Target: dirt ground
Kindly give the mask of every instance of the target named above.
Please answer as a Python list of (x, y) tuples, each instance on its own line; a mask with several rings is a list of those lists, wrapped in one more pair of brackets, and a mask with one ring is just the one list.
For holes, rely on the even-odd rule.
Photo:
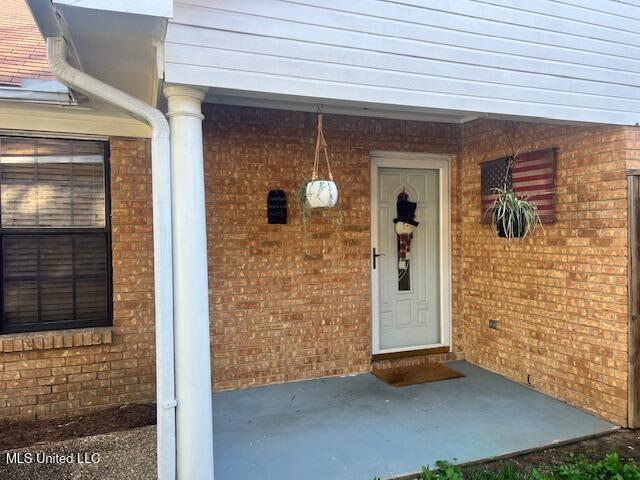
[(0, 421), (0, 451), (76, 438), (102, 434), (156, 424), (156, 406), (151, 404), (130, 404), (119, 407), (110, 408), (87, 415), (64, 419), (28, 421)]
[(632, 461), (640, 465), (640, 430), (617, 430), (617, 431), (577, 442), (535, 451), (501, 459), (476, 462), (468, 466), (464, 470), (472, 470), (476, 468), (498, 470), (506, 463), (511, 463), (522, 469), (532, 469), (542, 465), (551, 466), (562, 464), (569, 454), (582, 455), (592, 459), (598, 459), (609, 453), (617, 452), (624, 461)]
[[(5, 480), (152, 480), (156, 478), (156, 429), (154, 425), (106, 434), (68, 440), (14, 450), (0, 452), (0, 479)], [(52, 456), (56, 455), (72, 459), (72, 463), (57, 464), (53, 463), (37, 463), (35, 456), (42, 452)], [(17, 464), (8, 462), (16, 459), (16, 452), (23, 461), (27, 461), (26, 454), (31, 454), (33, 459), (32, 463)], [(87, 462), (80, 464), (78, 460)]]
[[(608, 453), (617, 452), (624, 461), (633, 461), (640, 465), (640, 430), (625, 430), (621, 429), (606, 434), (575, 442), (564, 443), (556, 446), (513, 455), (508, 455), (494, 459), (487, 459), (463, 465), (462, 470), (467, 473), (479, 470), (486, 470), (499, 471), (505, 464), (510, 463), (522, 470), (528, 471), (543, 466), (553, 466), (563, 464), (571, 453), (577, 456), (582, 455), (592, 459), (600, 459)], [(405, 475), (392, 480), (419, 480), (419, 475)]]

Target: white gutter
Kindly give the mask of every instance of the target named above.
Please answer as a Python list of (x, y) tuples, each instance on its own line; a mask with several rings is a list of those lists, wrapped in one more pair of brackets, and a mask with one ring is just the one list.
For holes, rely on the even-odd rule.
[(74, 106), (78, 104), (68, 93), (48, 91), (24, 87), (12, 86), (6, 86), (0, 85), (0, 101), (20, 101), (32, 103), (67, 106)]
[(47, 56), (50, 69), (59, 80), (70, 88), (91, 97), (103, 100), (126, 111), (133, 117), (149, 125), (152, 130), (152, 172), (154, 261), (156, 341), (157, 408), (157, 454), (158, 478), (162, 480), (174, 480), (176, 476), (175, 411), (176, 406), (174, 368), (173, 280), (171, 199), (170, 138), (170, 129), (166, 118), (160, 111), (136, 98), (92, 77), (70, 65), (67, 61), (67, 47), (63, 37), (47, 37)]

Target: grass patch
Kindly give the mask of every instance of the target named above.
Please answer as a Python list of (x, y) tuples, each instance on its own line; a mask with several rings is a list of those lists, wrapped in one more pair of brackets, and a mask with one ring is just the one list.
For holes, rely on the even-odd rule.
[(598, 460), (591, 460), (584, 456), (569, 455), (563, 464), (554, 466), (541, 466), (537, 468), (521, 468), (512, 463), (501, 464), (496, 470), (481, 466), (464, 468), (442, 461), (436, 462), (436, 469), (430, 469), (423, 466), (418, 480), (640, 480), (640, 467), (633, 460), (623, 461), (617, 453), (611, 453)]

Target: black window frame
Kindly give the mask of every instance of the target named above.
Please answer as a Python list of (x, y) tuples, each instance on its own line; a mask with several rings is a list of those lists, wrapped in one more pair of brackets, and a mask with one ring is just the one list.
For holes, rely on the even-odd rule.
[[(110, 167), (110, 150), (108, 141), (100, 140), (57, 137), (14, 135), (8, 134), (0, 137), (27, 138), (35, 140), (41, 139), (67, 141), (89, 141), (103, 144), (103, 160), (105, 204), (105, 227), (66, 227), (62, 228), (40, 227), (15, 227), (3, 228), (1, 221), (1, 195), (2, 183), (0, 179), (0, 335), (31, 332), (53, 331), (57, 330), (113, 326), (113, 298), (112, 253), (111, 210)], [(6, 323), (5, 319), (4, 250), (4, 239), (8, 236), (52, 236), (54, 235), (63, 236), (96, 235), (104, 235), (106, 246), (106, 318), (94, 319), (51, 321), (15, 325)], [(38, 307), (40, 317), (41, 303)]]

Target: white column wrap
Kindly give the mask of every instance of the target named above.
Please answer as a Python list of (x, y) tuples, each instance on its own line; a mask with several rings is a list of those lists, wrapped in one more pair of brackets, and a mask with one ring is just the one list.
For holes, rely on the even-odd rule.
[(179, 480), (213, 480), (213, 447), (211, 365), (209, 331), (208, 286), (202, 124), (201, 104), (206, 92), (195, 87), (168, 85), (163, 89), (168, 102), (168, 112), (171, 134), (172, 218), (174, 281), (175, 359), (177, 409), (176, 413), (177, 457), (177, 476)]

